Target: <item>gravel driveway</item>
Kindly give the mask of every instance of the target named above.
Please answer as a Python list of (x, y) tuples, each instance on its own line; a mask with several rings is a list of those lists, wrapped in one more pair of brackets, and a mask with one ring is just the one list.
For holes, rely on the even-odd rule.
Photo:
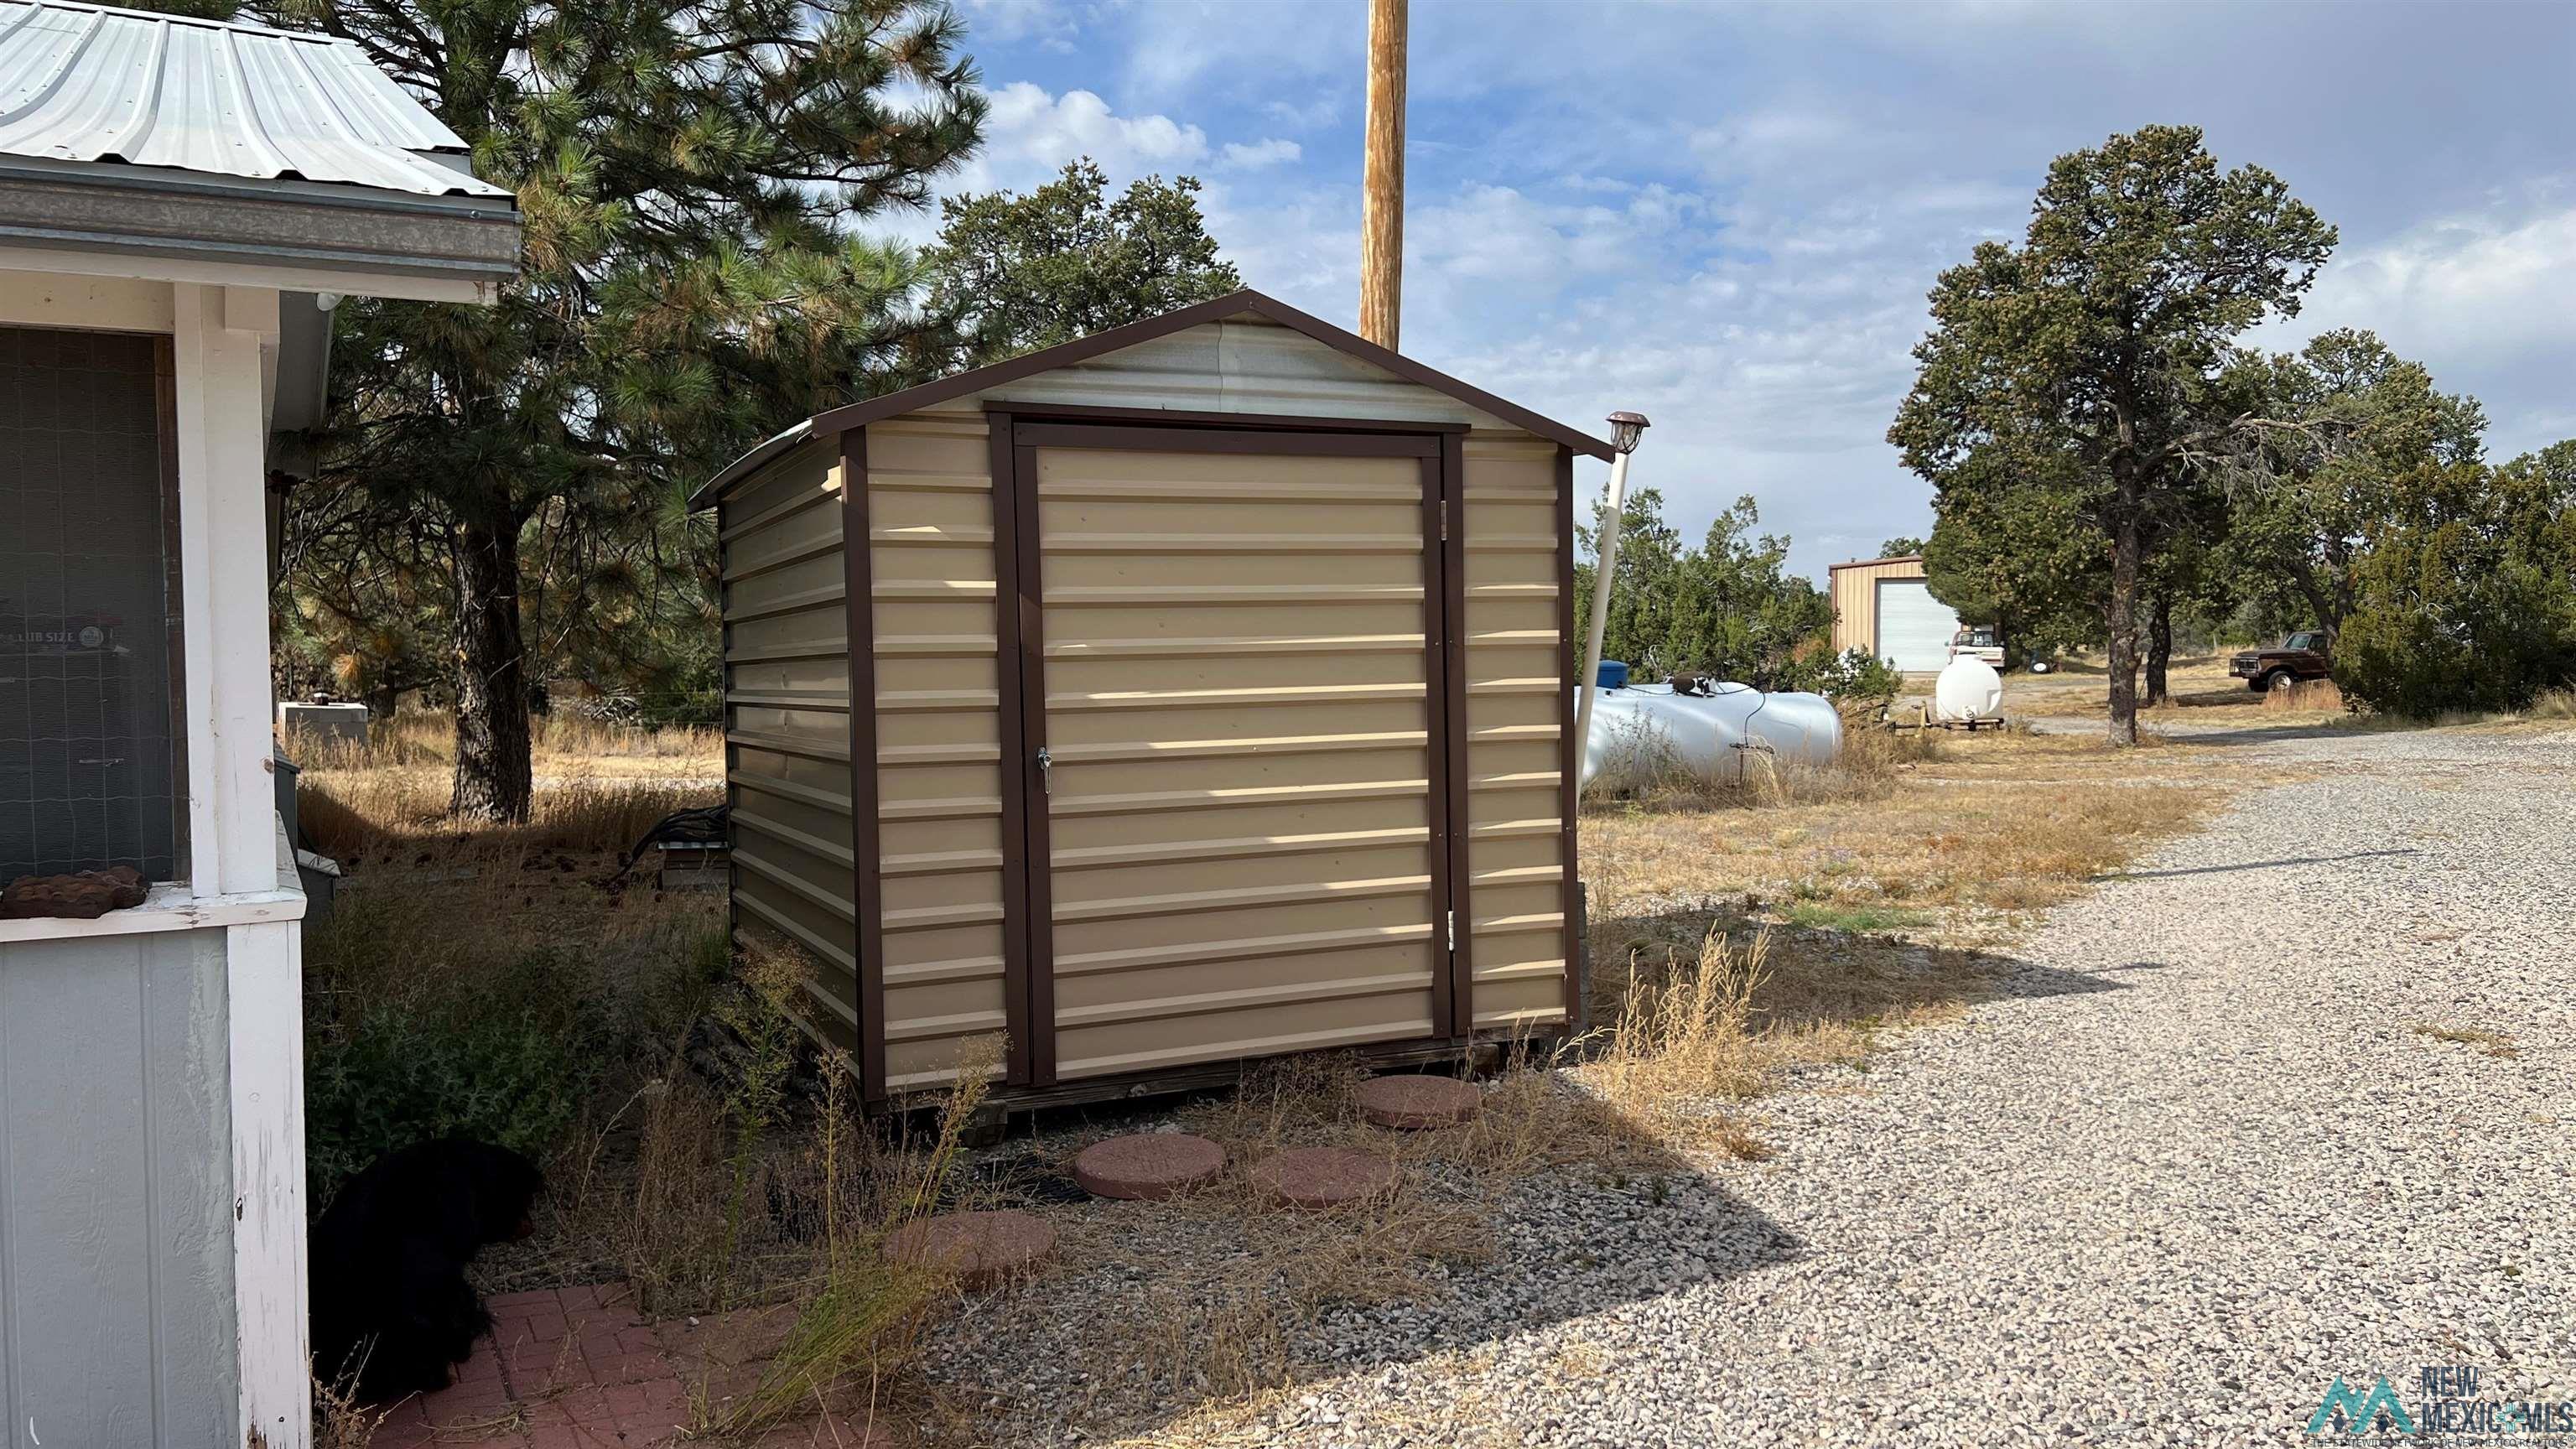
[[(2170, 843), (2088, 898), (2058, 909), (2022, 946), (2008, 996), (1893, 1045), (1864, 1076), (1759, 1103), (1780, 1157), (1672, 1184), (1535, 1187), (1501, 1269), (1476, 1272), (1449, 1303), (1335, 1315), (1324, 1346), (1376, 1364), (1316, 1385), (1265, 1430), (1281, 1442), (1379, 1445), (1473, 1440), (1578, 1445), (2296, 1444), (2338, 1374), (2366, 1392), (2381, 1373), (2412, 1406), (2422, 1365), (2462, 1364), (2487, 1372), (2479, 1396), (2576, 1399), (2576, 766), (2576, 735), (2337, 732), (2234, 742), (2262, 761), (2319, 767), (2308, 781), (2250, 791), (2207, 831)], [(2427, 1026), (2504, 1034), (2513, 1045), (2438, 1040)], [(2576, 1434), (2517, 1440), (2576, 1448)]]

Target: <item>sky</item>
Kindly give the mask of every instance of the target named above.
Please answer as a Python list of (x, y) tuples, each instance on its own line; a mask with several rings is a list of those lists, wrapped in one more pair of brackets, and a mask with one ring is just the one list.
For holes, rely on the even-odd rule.
[[(1668, 519), (1694, 540), (1720, 506), (1752, 494), (1765, 530), (1790, 536), (1792, 569), (1810, 574), (1931, 526), (1929, 490), (1883, 441), (1929, 318), (1923, 300), (1937, 273), (1987, 238), (2018, 239), (2048, 161), (2144, 123), (2196, 123), (2221, 164), (2265, 166), (2340, 229), (2341, 243), (2298, 318), (2268, 323), (2253, 341), (2284, 349), (2329, 326), (2366, 326), (2486, 407), (2498, 460), (2576, 432), (2576, 4), (2162, 3), (1555, 3), (1551, 0), (1412, 0), (1402, 351), (1505, 397), (1587, 429), (1621, 407), (1653, 418), (1630, 482), (1663, 490)], [(1346, 327), (1356, 322), (1366, 0), (957, 0), (992, 104), (986, 148), (942, 190), (1026, 189), (1087, 154), (1119, 185), (1144, 174), (1199, 176), (1210, 230), (1249, 285)], [(1604, 465), (1580, 459), (1578, 487), (1598, 490)], [(896, 223), (926, 237), (935, 216)]]

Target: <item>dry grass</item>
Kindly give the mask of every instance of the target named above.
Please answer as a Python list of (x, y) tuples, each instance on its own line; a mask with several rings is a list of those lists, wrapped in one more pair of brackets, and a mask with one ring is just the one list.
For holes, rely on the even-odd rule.
[(722, 736), (703, 729), (633, 729), (566, 717), (541, 718), (534, 743), (534, 818), (524, 826), (459, 830), (447, 814), (453, 774), (453, 723), (445, 715), (414, 713), (379, 722), (364, 748), (308, 738), (290, 749), (301, 767), (299, 804), (300, 821), (320, 852), (342, 859), (432, 839), (489, 851), (622, 851), (655, 822), (676, 810), (718, 803), (722, 797)]
[(2413, 1023), (2413, 1029), (2419, 1034), (2434, 1040), (2473, 1047), (2482, 1055), (2498, 1059), (2515, 1059), (2521, 1055), (2519, 1044), (2510, 1034), (2482, 1028), (2448, 1026), (2425, 1022)]
[[(1932, 735), (1915, 733), (1869, 788), (1853, 787), (1845, 798), (1756, 809), (1621, 803), (1598, 805), (1584, 819), (1585, 870), (1596, 920), (1658, 914), (1723, 898), (1747, 914), (1788, 924), (1797, 909), (1877, 910), (1892, 927), (1920, 919), (1949, 923), (1963, 936), (1991, 935), (1993, 913), (2022, 911), (2063, 900), (2143, 847), (2193, 824), (2222, 794), (2214, 780), (2229, 769), (2222, 750), (2161, 742), (2120, 752), (2091, 737), (1998, 733)], [(1887, 749), (1861, 734), (1856, 749)]]
[(2350, 712), (2338, 686), (2330, 679), (2298, 681), (2286, 689), (2267, 691), (2261, 696), (2261, 707), (2266, 713), (2319, 714), (2345, 714)]
[[(722, 732), (697, 726), (650, 728), (610, 724), (570, 715), (545, 715), (532, 720), (532, 755), (540, 775), (562, 768), (587, 777), (639, 774), (703, 776), (721, 773)], [(316, 736), (288, 740), (291, 756), (307, 768), (346, 769), (450, 765), (455, 757), (453, 716), (439, 711), (409, 711), (373, 722), (367, 744), (358, 747)]]
[(1769, 935), (1758, 934), (1741, 950), (1712, 928), (1688, 967), (1632, 974), (1603, 1048), (1582, 1070), (1583, 1080), (1605, 1099), (1665, 1140), (1716, 1148), (1738, 1158), (1768, 1155), (1743, 1126), (1720, 1110), (1720, 1103), (1751, 1097), (1771, 1080), (1771, 1061), (1756, 1031), (1756, 997), (1768, 980)]
[(391, 1407), (378, 1407), (358, 1402), (349, 1386), (315, 1380), (312, 1410), (312, 1449), (368, 1449), (376, 1432), (396, 1411)]
[(1998, 964), (1986, 951), (2011, 941), (2028, 911), (2071, 897), (2156, 842), (2190, 827), (2252, 775), (2222, 748), (2160, 738), (2122, 752), (2091, 736), (1889, 730), (1864, 725), (1850, 735), (1848, 781), (1810, 797), (1767, 804), (1682, 795), (1595, 804), (1586, 814), (1583, 836), (1592, 936), (1591, 1016), (1601, 1027), (1601, 1048), (1575, 1075), (1653, 1138), (1690, 1151), (1757, 1158), (1765, 1149), (1740, 1105), (1801, 1074), (1822, 1068), (1861, 1068), (1885, 1033), (1951, 1019), (1995, 990)]
[[(797, 1291), (794, 1321), (753, 1382), (702, 1417), (699, 1431), (721, 1437), (751, 1436), (819, 1408), (847, 1411), (854, 1395), (872, 1421), (891, 1393), (919, 1397), (908, 1375), (959, 1285), (950, 1264), (889, 1260), (883, 1249), (889, 1234), (932, 1213), (948, 1195), (962, 1154), (963, 1133), (975, 1115), (998, 1057), (998, 1046), (964, 1063), (957, 1085), (945, 1097), (928, 1144), (917, 1147), (899, 1138), (890, 1152), (858, 1130), (845, 1070), (830, 1070), (811, 1143), (823, 1186), (818, 1270)], [(761, 997), (783, 1012), (794, 974), (771, 969), (760, 986)]]
[[(2281, 723), (2282, 712), (2331, 719), (2351, 716), (2329, 681), (2316, 681), (2281, 692), (2255, 691), (2227, 672), (2226, 655), (2175, 659), (2168, 673), (2168, 697), (2141, 714), (2151, 726), (2176, 723), (2260, 725)], [(2108, 679), (2098, 660), (2062, 660), (2060, 669), (2047, 675), (2016, 674), (2005, 679), (2005, 711), (2011, 718), (2104, 719), (2108, 708)]]
[(2528, 708), (2515, 711), (2449, 711), (2428, 720), (2388, 715), (2357, 716), (2356, 723), (2366, 728), (2389, 729), (2446, 728), (2498, 733), (2516, 733), (2530, 731), (2555, 731), (2576, 720), (2576, 687), (2543, 691)]

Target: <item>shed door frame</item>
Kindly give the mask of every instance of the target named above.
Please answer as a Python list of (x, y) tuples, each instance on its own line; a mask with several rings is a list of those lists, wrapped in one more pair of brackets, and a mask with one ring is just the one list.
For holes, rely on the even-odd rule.
[(1020, 758), (1019, 783), (1004, 793), (1006, 1082), (1043, 1088), (1056, 1083), (1049, 825), (1036, 755), (1046, 741), (1043, 603), (1036, 456), (1040, 447), (1316, 456), (1411, 457), (1421, 459), (1424, 509), (1425, 635), (1430, 774), (1432, 898), (1449, 929), (1433, 984), (1432, 1020), (1444, 1039), (1472, 1034), (1472, 928), (1458, 917), (1466, 910), (1467, 833), (1466, 667), (1462, 638), (1464, 605), (1462, 425), (1195, 413), (1180, 421), (1103, 409), (1014, 407), (998, 403), (988, 408), (995, 501), (997, 564), (1016, 602), (997, 600), (998, 652), (1004, 662), (1002, 750)]

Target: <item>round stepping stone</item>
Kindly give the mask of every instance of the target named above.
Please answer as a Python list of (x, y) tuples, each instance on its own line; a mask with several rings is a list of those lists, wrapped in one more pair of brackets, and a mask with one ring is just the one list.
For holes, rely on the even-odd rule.
[(1256, 1187), (1282, 1203), (1301, 1208), (1332, 1208), (1378, 1196), (1393, 1188), (1399, 1172), (1394, 1161), (1369, 1153), (1348, 1148), (1313, 1147), (1284, 1150), (1254, 1166), (1248, 1174)]
[(1084, 1149), (1074, 1160), (1073, 1173), (1080, 1186), (1097, 1197), (1124, 1200), (1163, 1200), (1213, 1181), (1223, 1172), (1226, 1159), (1222, 1146), (1201, 1136), (1178, 1133), (1141, 1133), (1109, 1138)]
[(1013, 1210), (944, 1212), (906, 1224), (888, 1235), (881, 1252), (887, 1263), (930, 1265), (957, 1273), (968, 1287), (986, 1287), (1030, 1268), (1053, 1252), (1055, 1233), (1047, 1223), (1031, 1214)]
[(1455, 1126), (1476, 1116), (1482, 1106), (1482, 1093), (1472, 1083), (1449, 1077), (1420, 1074), (1398, 1074), (1375, 1077), (1356, 1088), (1355, 1099), (1365, 1119), (1378, 1126), (1410, 1130)]

